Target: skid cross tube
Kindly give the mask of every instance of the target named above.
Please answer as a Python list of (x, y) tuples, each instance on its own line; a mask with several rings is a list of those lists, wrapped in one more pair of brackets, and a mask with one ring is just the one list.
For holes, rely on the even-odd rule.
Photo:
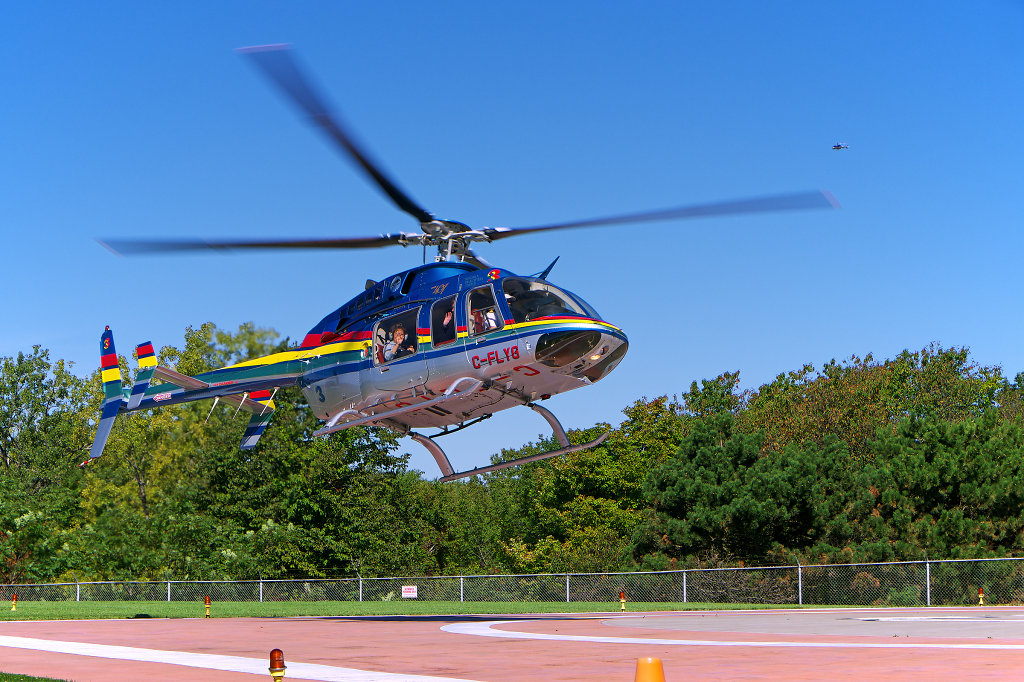
[(604, 442), (611, 433), (606, 432), (590, 442), (576, 445), (571, 445), (563, 427), (553, 413), (541, 406), (529, 403), (526, 405), (542, 416), (551, 427), (555, 438), (563, 447), (556, 450), (476, 468), (462, 472), (455, 473), (447, 456), (439, 445), (428, 436), (412, 432), (408, 435), (425, 447), (432, 455), (444, 475), (438, 481), (445, 482), (505, 469), (515, 466), (592, 448)]
[(497, 464), (476, 468), (463, 472), (442, 477), (439, 481), (444, 482), (505, 469), (515, 466), (575, 452), (595, 447), (605, 441), (611, 432), (606, 432), (597, 438), (587, 443), (559, 449)]

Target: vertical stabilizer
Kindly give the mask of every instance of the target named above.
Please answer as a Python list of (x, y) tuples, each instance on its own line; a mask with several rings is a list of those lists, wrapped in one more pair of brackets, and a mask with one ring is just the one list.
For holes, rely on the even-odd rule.
[(89, 457), (94, 459), (101, 456), (113, 425), (114, 420), (120, 409), (123, 402), (122, 385), (118, 358), (115, 348), (112, 333), (108, 325), (101, 336), (100, 344), (101, 364), (101, 380), (103, 385), (104, 397), (101, 418), (97, 429), (97, 433)]
[(157, 361), (151, 342), (148, 341), (137, 345), (136, 349), (139, 365), (139, 371), (128, 400), (127, 409), (134, 410), (139, 406), (150, 383), (157, 365)]
[(240, 446), (244, 451), (255, 447), (269, 422), (275, 409), (272, 394), (268, 390), (255, 391), (249, 395), (250, 399), (263, 405), (263, 411), (253, 412), (242, 438)]

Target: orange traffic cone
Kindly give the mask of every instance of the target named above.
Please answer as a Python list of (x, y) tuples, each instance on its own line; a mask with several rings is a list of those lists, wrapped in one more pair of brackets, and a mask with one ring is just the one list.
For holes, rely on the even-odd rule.
[(648, 657), (638, 659), (635, 678), (635, 682), (665, 682), (664, 671), (661, 659)]

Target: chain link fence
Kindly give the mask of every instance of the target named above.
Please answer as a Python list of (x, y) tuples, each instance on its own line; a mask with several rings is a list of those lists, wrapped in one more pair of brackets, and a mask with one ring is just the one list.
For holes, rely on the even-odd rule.
[(616, 602), (623, 591), (630, 602), (895, 606), (964, 605), (978, 604), (983, 590), (985, 604), (1024, 604), (1024, 558), (745, 568), (701, 568), (678, 571), (582, 574), (490, 575), (299, 580), (108, 582), (0, 585), (0, 600), (12, 599), (42, 601), (201, 601), (206, 595), (217, 601), (256, 602), (291, 601), (401, 601), (415, 586), (415, 598), (420, 601), (473, 602)]

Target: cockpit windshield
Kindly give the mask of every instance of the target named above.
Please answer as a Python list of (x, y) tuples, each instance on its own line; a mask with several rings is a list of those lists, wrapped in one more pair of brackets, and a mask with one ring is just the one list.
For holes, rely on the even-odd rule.
[(504, 295), (516, 324), (541, 317), (556, 316), (574, 316), (600, 319), (598, 313), (583, 300), (567, 291), (558, 288), (540, 279), (519, 277), (510, 277), (503, 280)]

